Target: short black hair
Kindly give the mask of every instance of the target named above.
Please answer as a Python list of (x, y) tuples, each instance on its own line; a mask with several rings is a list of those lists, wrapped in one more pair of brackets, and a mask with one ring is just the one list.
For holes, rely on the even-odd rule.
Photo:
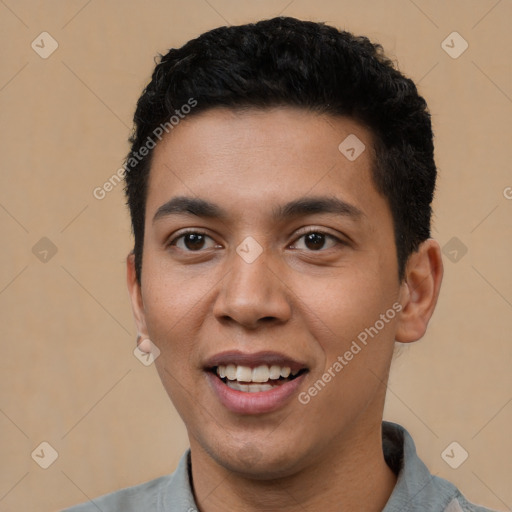
[(136, 275), (140, 284), (141, 278), (147, 187), (153, 149), (164, 131), (169, 132), (184, 114), (191, 116), (216, 107), (239, 109), (254, 107), (263, 109), (282, 106), (290, 106), (335, 116), (348, 116), (368, 128), (373, 136), (375, 160), (372, 164), (372, 177), (377, 190), (386, 198), (392, 213), (397, 254), (399, 279), (403, 280), (406, 260), (430, 234), (431, 208), (436, 178), (436, 170), (430, 114), (425, 99), (419, 95), (414, 82), (397, 70), (380, 45), (363, 36), (357, 36), (325, 24), (286, 17), (278, 17), (244, 25), (215, 28), (160, 57), (149, 83), (138, 101), (134, 119), (134, 130), (130, 139), (131, 149), (125, 161), (126, 194), (132, 222)]

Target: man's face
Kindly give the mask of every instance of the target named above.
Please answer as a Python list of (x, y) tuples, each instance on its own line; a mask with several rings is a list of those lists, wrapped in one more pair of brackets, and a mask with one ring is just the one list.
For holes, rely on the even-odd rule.
[[(182, 121), (154, 150), (147, 197), (139, 327), (162, 352), (155, 362), (162, 382), (187, 427), (193, 452), (201, 452), (226, 468), (257, 477), (287, 475), (346, 447), (347, 443), (380, 427), (387, 375), (392, 355), (397, 321), (396, 306), (401, 299), (392, 218), (387, 202), (377, 191), (370, 176), (373, 155), (371, 134), (354, 120), (322, 116), (292, 108), (240, 112), (224, 109), (211, 110)], [(350, 135), (355, 135), (366, 149), (353, 161), (354, 138), (344, 154), (337, 147)]]

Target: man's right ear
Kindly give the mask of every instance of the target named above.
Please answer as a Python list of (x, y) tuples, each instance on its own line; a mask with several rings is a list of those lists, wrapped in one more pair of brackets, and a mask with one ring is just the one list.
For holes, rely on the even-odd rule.
[(139, 336), (143, 338), (149, 338), (146, 324), (144, 306), (142, 297), (141, 286), (137, 280), (135, 266), (135, 256), (132, 250), (128, 255), (126, 260), (127, 266), (127, 284), (131, 302), (132, 310)]

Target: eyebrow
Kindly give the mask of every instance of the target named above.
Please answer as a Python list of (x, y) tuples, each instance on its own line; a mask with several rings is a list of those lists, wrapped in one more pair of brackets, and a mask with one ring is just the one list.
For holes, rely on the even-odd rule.
[[(314, 196), (316, 197), (305, 197), (297, 199), (273, 209), (272, 216), (274, 221), (284, 220), (306, 215), (317, 214), (335, 214), (352, 218), (356, 220), (365, 215), (359, 208), (338, 198), (334, 197)], [(161, 205), (156, 212), (153, 218), (153, 223), (160, 219), (174, 215), (187, 214), (205, 218), (226, 220), (228, 216), (227, 212), (217, 205), (209, 201), (202, 199), (183, 196), (178, 196)]]
[(358, 219), (364, 215), (360, 209), (353, 205), (335, 197), (327, 197), (321, 196), (319, 197), (303, 197), (278, 207), (274, 209), (273, 216), (275, 220), (285, 219), (312, 214), (324, 214), (322, 213), (335, 214)]
[(199, 217), (224, 219), (227, 216), (225, 211), (213, 203), (202, 199), (180, 196), (172, 199), (160, 206), (153, 217), (153, 223), (162, 218), (177, 214), (191, 214)]

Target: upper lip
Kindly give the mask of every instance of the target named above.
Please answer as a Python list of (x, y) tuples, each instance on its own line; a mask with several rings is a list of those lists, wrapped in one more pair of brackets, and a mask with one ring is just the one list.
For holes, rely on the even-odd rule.
[(270, 351), (263, 351), (252, 353), (243, 352), (235, 350), (218, 353), (207, 359), (205, 363), (205, 369), (209, 370), (218, 366), (232, 364), (254, 368), (261, 365), (266, 365), (270, 366), (275, 365), (282, 367), (289, 367), (292, 372), (307, 369), (307, 365), (288, 356), (278, 352)]

